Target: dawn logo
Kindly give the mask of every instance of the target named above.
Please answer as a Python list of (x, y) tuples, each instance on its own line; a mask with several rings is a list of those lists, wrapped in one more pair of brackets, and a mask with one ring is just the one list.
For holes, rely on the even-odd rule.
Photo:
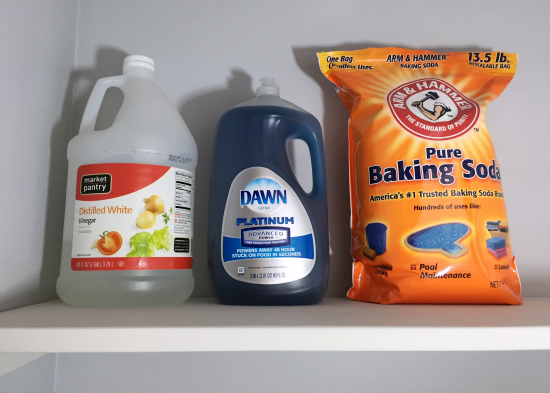
[(246, 206), (253, 211), (262, 213), (270, 213), (274, 211), (282, 204), (287, 204), (287, 194), (286, 190), (282, 190), (281, 186), (273, 180), (266, 178), (259, 178), (249, 183), (244, 190), (240, 190), (240, 202), (241, 208)]
[(433, 140), (442, 140), (455, 138), (468, 132), (475, 124), (479, 117), (479, 105), (474, 101), (467, 98), (457, 89), (447, 82), (433, 78), (428, 78), (407, 83), (398, 87), (389, 93), (387, 99), (393, 115), (403, 128), (416, 136)]

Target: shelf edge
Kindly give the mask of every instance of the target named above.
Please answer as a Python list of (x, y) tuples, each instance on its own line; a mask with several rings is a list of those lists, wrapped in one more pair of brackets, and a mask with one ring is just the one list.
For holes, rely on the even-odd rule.
[(532, 327), (501, 327), (497, 328), (467, 327), (456, 328), (442, 327), (248, 327), (197, 327), (159, 328), (51, 328), (45, 329), (23, 328), (1, 328), (0, 352), (74, 353), (79, 352), (203, 352), (283, 351), (287, 352), (306, 351), (481, 351), (550, 350), (550, 326)]

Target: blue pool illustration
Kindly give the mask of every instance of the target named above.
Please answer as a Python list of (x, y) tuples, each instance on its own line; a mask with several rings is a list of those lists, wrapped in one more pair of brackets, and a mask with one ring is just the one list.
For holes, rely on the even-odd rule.
[(425, 252), (440, 252), (445, 255), (451, 257), (459, 257), (467, 252), (467, 248), (458, 242), (470, 233), (470, 229), (467, 225), (458, 223), (447, 223), (438, 225), (423, 229), (408, 236), (405, 240), (405, 244), (410, 248), (416, 251)]

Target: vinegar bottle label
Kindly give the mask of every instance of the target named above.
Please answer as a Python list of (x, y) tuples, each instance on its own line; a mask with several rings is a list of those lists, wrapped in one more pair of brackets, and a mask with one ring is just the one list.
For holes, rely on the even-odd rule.
[(185, 269), (192, 269), (193, 212), (194, 208), (194, 174), (186, 170), (166, 166), (126, 163), (87, 164), (78, 168), (73, 231), (73, 242), (71, 260), (71, 270), (78, 271), (154, 270)]

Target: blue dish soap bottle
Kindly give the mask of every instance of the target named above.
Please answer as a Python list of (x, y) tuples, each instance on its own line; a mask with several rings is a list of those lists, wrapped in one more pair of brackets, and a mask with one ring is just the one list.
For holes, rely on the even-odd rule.
[[(214, 147), (210, 194), (208, 246), (208, 259), (211, 288), (218, 301), (223, 304), (250, 305), (298, 305), (315, 304), (323, 298), (328, 285), (329, 255), (325, 162), (321, 127), (315, 117), (297, 106), (279, 97), (279, 87), (273, 78), (263, 78), (256, 92), (256, 98), (230, 109), (219, 121)], [(306, 193), (295, 178), (287, 150), (287, 143), (294, 139), (301, 139), (307, 144), (311, 156), (313, 184), (312, 192)]]

